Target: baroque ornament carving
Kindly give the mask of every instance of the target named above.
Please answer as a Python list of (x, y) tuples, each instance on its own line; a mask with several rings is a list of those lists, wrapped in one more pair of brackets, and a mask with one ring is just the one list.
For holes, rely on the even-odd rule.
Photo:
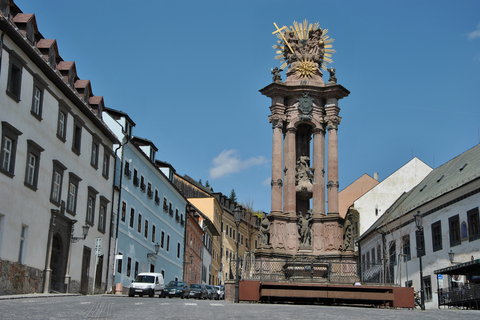
[(298, 100), (298, 108), (300, 112), (300, 119), (304, 121), (311, 120), (312, 118), (313, 103), (313, 99), (311, 98), (307, 92), (305, 92)]
[(266, 216), (265, 215), (261, 221), (260, 229), (261, 235), (261, 244), (263, 248), (269, 248), (271, 247), (270, 240), (270, 222)]
[(274, 23), (276, 30), (273, 32), (278, 38), (277, 44), (272, 47), (276, 50), (276, 58), (281, 60), (282, 64), (280, 68), (283, 70), (290, 66), (286, 74), (297, 73), (300, 78), (310, 78), (314, 75), (320, 73), (320, 68), (326, 70), (326, 65), (332, 62), (332, 54), (336, 51), (332, 49), (332, 44), (333, 40), (327, 34), (329, 30), (320, 28), (319, 23), (310, 24), (305, 19), (302, 24), (294, 21), (293, 26), (288, 27), (284, 26), (280, 28)]

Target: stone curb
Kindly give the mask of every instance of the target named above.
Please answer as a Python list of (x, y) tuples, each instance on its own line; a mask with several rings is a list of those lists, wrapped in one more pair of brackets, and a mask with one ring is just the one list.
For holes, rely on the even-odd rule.
[(70, 293), (72, 294), (42, 294), (38, 293), (40, 294), (26, 294), (6, 295), (0, 295), (0, 300), (7, 300), (20, 299), (41, 298), (65, 297), (74, 296), (80, 296), (80, 294)]

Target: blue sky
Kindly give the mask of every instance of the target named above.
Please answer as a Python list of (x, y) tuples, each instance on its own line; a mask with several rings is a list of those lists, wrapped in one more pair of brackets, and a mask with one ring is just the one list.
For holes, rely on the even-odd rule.
[(64, 60), (75, 60), (80, 78), (91, 80), (94, 94), (104, 96), (107, 106), (127, 112), (137, 124), (134, 134), (153, 140), (159, 149), (158, 158), (173, 164), (178, 173), (209, 181), (214, 190), (228, 194), (233, 187), (240, 202), (249, 203), (257, 210), (270, 211), (270, 180), (271, 127), (267, 120), (269, 100), (257, 91), (271, 82), (270, 69), (279, 65), (272, 48), (275, 43), (273, 22), (282, 25), (290, 25), (295, 21), (320, 22), (321, 27), (329, 29), (330, 36), (336, 39), (333, 67), (337, 69), (338, 82), (352, 92), (340, 102), (342, 121), (339, 128), (339, 154), (340, 188), (344, 188), (364, 173), (378, 172), (382, 180), (416, 155), (430, 166), (436, 167), (480, 142), (480, 2), (475, 0), (453, 1), (268, 1), (132, 1), (120, 0), (112, 1), (16, 0), (19, 7), (26, 13), (35, 13), (40, 32), (47, 38), (57, 38), (60, 53)]

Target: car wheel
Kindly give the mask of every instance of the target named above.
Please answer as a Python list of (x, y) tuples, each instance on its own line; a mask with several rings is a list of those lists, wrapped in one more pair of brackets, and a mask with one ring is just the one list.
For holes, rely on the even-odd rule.
[(134, 297), (134, 294), (133, 293), (129, 293), (128, 296), (130, 297)]

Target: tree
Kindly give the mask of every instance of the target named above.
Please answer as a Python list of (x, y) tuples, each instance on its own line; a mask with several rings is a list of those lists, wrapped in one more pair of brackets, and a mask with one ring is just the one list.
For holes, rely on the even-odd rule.
[(237, 201), (236, 193), (235, 193), (234, 189), (232, 189), (229, 197), (229, 200), (235, 202)]
[(203, 186), (202, 179), (199, 179), (198, 182), (201, 186), (202, 184)]
[(210, 188), (211, 187), (208, 180), (206, 180), (205, 185), (205, 187)]

